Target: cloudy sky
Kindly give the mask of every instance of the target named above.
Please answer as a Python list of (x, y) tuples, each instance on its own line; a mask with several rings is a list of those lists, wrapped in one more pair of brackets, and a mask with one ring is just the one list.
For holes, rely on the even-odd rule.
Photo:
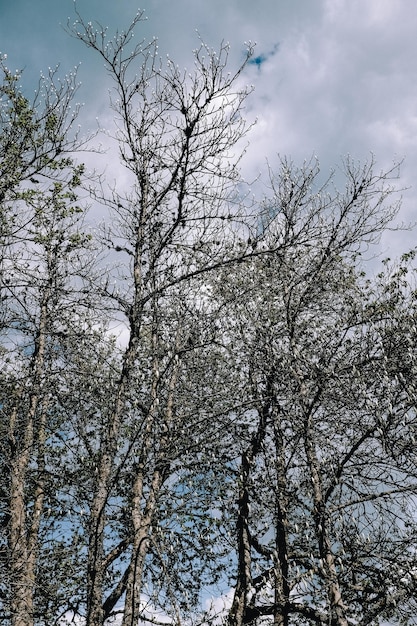
[[(256, 0), (139, 0), (78, 0), (78, 9), (86, 20), (97, 21), (113, 30), (125, 28), (139, 8), (144, 9), (148, 19), (142, 25), (137, 37), (158, 37), (161, 54), (168, 54), (181, 66), (191, 65), (191, 52), (198, 44), (196, 29), (210, 46), (217, 47), (222, 39), (231, 43), (231, 69), (243, 59), (245, 41), (256, 41), (255, 61), (247, 70), (247, 82), (255, 87), (247, 112), (249, 119), (257, 117), (258, 122), (250, 136), (250, 147), (244, 167), (249, 176), (262, 167), (267, 159), (273, 164), (277, 154), (291, 156), (296, 164), (317, 154), (325, 171), (337, 166), (346, 154), (363, 161), (373, 152), (379, 168), (387, 167), (396, 159), (405, 158), (400, 185), (409, 188), (403, 194), (402, 219), (407, 222), (417, 220), (417, 4), (414, 0)], [(85, 103), (85, 119), (106, 116), (107, 97), (104, 85), (104, 72), (99, 60), (79, 42), (70, 38), (62, 26), (75, 19), (72, 0), (0, 0), (0, 51), (8, 54), (9, 69), (25, 68), (24, 84), (35, 83), (40, 71), (59, 64), (64, 74), (80, 63), (79, 76), (82, 83), (78, 98)], [(385, 253), (394, 254), (414, 244), (415, 235), (392, 233), (383, 242)]]

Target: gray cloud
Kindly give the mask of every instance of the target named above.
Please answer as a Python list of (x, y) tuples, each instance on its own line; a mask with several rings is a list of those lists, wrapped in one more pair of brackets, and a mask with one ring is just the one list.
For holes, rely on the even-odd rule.
[[(249, 137), (250, 144), (243, 170), (250, 177), (269, 160), (273, 163), (276, 153), (291, 155), (297, 162), (317, 153), (325, 171), (338, 164), (341, 157), (349, 153), (353, 158), (366, 159), (372, 151), (381, 167), (389, 165), (394, 158), (405, 157), (401, 183), (405, 187), (411, 186), (416, 178), (417, 160), (417, 13), (414, 0), (301, 0), (288, 2), (236, 0), (177, 0), (169, 3), (164, 0), (145, 0), (141, 3), (148, 17), (137, 37), (158, 37), (161, 55), (168, 53), (181, 66), (191, 65), (191, 51), (198, 43), (196, 28), (207, 44), (217, 47), (222, 39), (231, 42), (231, 65), (241, 62), (243, 41), (257, 41), (254, 58), (242, 78), (256, 87), (246, 108), (249, 120), (259, 119)], [(86, 114), (91, 124), (94, 116), (106, 116), (107, 88), (102, 63), (66, 34), (59, 24), (65, 24), (68, 16), (74, 17), (72, 0), (43, 0), (37, 3), (26, 0), (15, 0), (7, 3), (0, 0), (0, 50), (8, 53), (11, 66), (26, 67), (26, 75), (35, 80), (41, 70), (59, 63), (66, 72), (81, 60), (80, 77), (83, 82), (79, 98), (86, 102)], [(98, 0), (78, 0), (79, 9), (87, 20), (97, 20), (114, 30), (126, 26), (138, 8), (131, 0), (116, 0), (110, 4)], [(404, 193), (403, 219), (414, 219), (414, 189)], [(385, 244), (398, 250), (406, 238), (393, 235)]]

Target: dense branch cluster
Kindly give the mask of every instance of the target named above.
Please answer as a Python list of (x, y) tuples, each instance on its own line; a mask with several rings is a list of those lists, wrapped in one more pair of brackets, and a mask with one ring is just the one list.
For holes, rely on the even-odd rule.
[[(417, 314), (412, 251), (395, 262), (385, 261), (376, 277), (368, 277), (362, 257), (390, 225), (398, 210), (394, 184), (399, 168), (377, 173), (373, 161), (361, 166), (349, 159), (344, 162), (345, 188), (340, 192), (331, 177), (324, 183), (316, 160), (297, 166), (285, 157), (270, 171), (263, 198), (250, 200), (239, 174), (240, 148), (248, 130), (243, 109), (250, 90), (241, 87), (250, 49), (240, 69), (229, 74), (227, 45), (216, 52), (202, 43), (195, 53), (194, 73), (182, 73), (172, 61), (161, 62), (155, 42), (134, 44), (132, 38), (143, 16), (139, 13), (128, 29), (111, 38), (79, 16), (70, 32), (103, 59), (114, 87), (110, 103), (116, 124), (113, 135), (128, 182), (121, 187), (101, 176), (88, 178), (79, 156), (84, 142), (73, 132), (75, 75), (59, 82), (54, 72), (42, 78), (35, 100), (29, 100), (3, 58), (0, 92), (0, 470), (0, 621), (9, 626), (44, 626), (161, 623), (212, 625), (272, 624), (276, 626), (411, 624), (417, 612), (416, 428)], [(87, 202), (101, 205), (105, 217), (100, 228), (89, 229)]]

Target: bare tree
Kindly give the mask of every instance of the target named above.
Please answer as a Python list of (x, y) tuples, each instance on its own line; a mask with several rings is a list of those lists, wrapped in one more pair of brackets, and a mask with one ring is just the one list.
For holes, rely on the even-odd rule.
[[(223, 267), (235, 265), (255, 253), (247, 233), (256, 228), (258, 217), (252, 217), (237, 195), (239, 156), (232, 156), (247, 130), (241, 113), (248, 89), (238, 87), (240, 75), (251, 52), (236, 73), (226, 73), (228, 50), (223, 44), (217, 54), (202, 43), (195, 53), (195, 68), (191, 75), (181, 71), (170, 59), (165, 64), (159, 59), (155, 42), (132, 45), (133, 32), (143, 17), (140, 12), (127, 30), (108, 41), (104, 31), (84, 22), (80, 16), (71, 32), (103, 58), (115, 88), (111, 102), (116, 118), (116, 139), (120, 148), (121, 162), (131, 175), (130, 192), (113, 188), (111, 194), (101, 191), (96, 195), (112, 211), (113, 223), (105, 228), (104, 238), (110, 249), (118, 253), (121, 261), (108, 271), (102, 292), (117, 309), (127, 328), (128, 340), (121, 362), (113, 406), (100, 435), (100, 452), (90, 518), (87, 624), (100, 624), (124, 595), (123, 626), (136, 624), (139, 617), (145, 562), (152, 543), (152, 531), (161, 488), (172, 473), (177, 471), (172, 434), (187, 431), (187, 412), (179, 411), (179, 404), (185, 401), (180, 381), (184, 379), (184, 355), (202, 345), (184, 309), (185, 298), (204, 299), (202, 277)], [(135, 401), (134, 385), (139, 385), (144, 397), (136, 406), (135, 426), (131, 433), (129, 455), (136, 459), (130, 475), (128, 511), (130, 534), (113, 554), (127, 559), (126, 569), (106, 600), (103, 595), (106, 566), (111, 560), (104, 549), (108, 503), (114, 491), (116, 477), (129, 460), (125, 457), (116, 462), (118, 446), (130, 407)], [(247, 234), (243, 245), (237, 246), (237, 238), (242, 243), (242, 230)], [(176, 454), (185, 447), (183, 442), (176, 444)], [(165, 311), (173, 311), (173, 321), (168, 320)]]
[(395, 458), (384, 450), (393, 445), (400, 428), (411, 435), (415, 422), (415, 399), (401, 377), (401, 369), (391, 337), (400, 320), (408, 338), (410, 360), (414, 362), (415, 339), (412, 328), (415, 311), (403, 264), (381, 290), (361, 274), (360, 253), (386, 226), (396, 207), (384, 203), (390, 196), (389, 179), (392, 173), (374, 175), (370, 165), (360, 170), (347, 161), (347, 192), (330, 194), (328, 186), (313, 190), (318, 171), (314, 165), (299, 170), (285, 161), (273, 183), (274, 197), (267, 201), (272, 213), (280, 216), (281, 237), (291, 240), (277, 255), (252, 260), (252, 265), (223, 278), (218, 289), (229, 305), (223, 328), (229, 328), (240, 377), (245, 372), (241, 395), (245, 390), (249, 410), (239, 418), (247, 424), (248, 431), (242, 440), (236, 527), (237, 567), (235, 595), (229, 615), (229, 624), (245, 624), (268, 615), (279, 626), (300, 623), (346, 625), (351, 619), (364, 624), (377, 623), (382, 617), (399, 619), (413, 614), (414, 531), (415, 464), (411, 457)]

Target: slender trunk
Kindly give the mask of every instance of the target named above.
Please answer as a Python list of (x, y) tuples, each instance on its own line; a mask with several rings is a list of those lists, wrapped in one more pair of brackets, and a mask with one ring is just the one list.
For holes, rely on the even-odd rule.
[(248, 594), (251, 587), (251, 548), (248, 524), (249, 508), (249, 494), (247, 485), (249, 480), (251, 464), (251, 459), (246, 452), (242, 455), (241, 470), (241, 485), (239, 490), (238, 505), (238, 514), (236, 526), (237, 538), (238, 562), (238, 575), (232, 605), (228, 617), (228, 626), (241, 626), (244, 624), (245, 614), (248, 603)]
[(46, 398), (42, 405), (40, 419), (37, 432), (37, 471), (38, 477), (35, 488), (31, 523), (28, 532), (28, 539), (27, 570), (32, 581), (32, 588), (35, 589), (35, 576), (36, 566), (39, 550), (39, 531), (41, 523), (45, 496), (45, 458), (46, 424), (48, 405), (48, 401)]
[(101, 442), (101, 453), (96, 471), (97, 476), (94, 496), (90, 512), (90, 522), (87, 573), (87, 607), (86, 626), (102, 626), (105, 620), (104, 593), (104, 584), (106, 569), (104, 555), (104, 534), (106, 523), (106, 506), (110, 493), (112, 477), (120, 427), (125, 405), (125, 398), (129, 383), (129, 378), (132, 373), (138, 353), (143, 309), (142, 292), (143, 287), (142, 262), (144, 236), (147, 217), (147, 182), (146, 175), (141, 183), (143, 196), (140, 221), (136, 235), (133, 271), (134, 299), (128, 314), (130, 329), (129, 343), (124, 354), (122, 369), (117, 387), (117, 395), (114, 408), (109, 417), (108, 423)]
[(10, 479), (10, 516), (8, 532), (8, 547), (10, 558), (11, 596), (11, 626), (34, 626), (34, 595), (36, 558), (38, 550), (38, 533), (43, 502), (42, 484), (38, 484), (34, 496), (34, 515), (31, 528), (28, 528), (25, 491), (27, 471), (35, 448), (35, 419), (40, 401), (41, 389), (41, 382), (45, 364), (46, 331), (47, 319), (47, 295), (42, 304), (39, 325), (39, 329), (31, 364), (32, 386), (29, 398), (29, 405), (26, 411), (22, 442), (18, 443), (18, 430), (22, 427), (17, 423), (24, 410), (24, 389), (20, 389), (9, 419), (9, 439), (11, 446)]
[(109, 418), (107, 429), (101, 442), (102, 450), (96, 469), (97, 476), (94, 496), (90, 512), (90, 521), (87, 572), (87, 607), (86, 626), (102, 626), (105, 618), (103, 604), (104, 581), (105, 577), (104, 542), (104, 533), (106, 521), (106, 506), (110, 493), (114, 459), (117, 448), (117, 440), (124, 407), (124, 400), (128, 377), (135, 354), (135, 342), (131, 340), (125, 354), (124, 362), (120, 378), (115, 406)]
[(241, 469), (238, 503), (238, 514), (236, 526), (238, 559), (238, 572), (233, 601), (228, 616), (228, 626), (241, 626), (247, 621), (248, 613), (249, 595), (252, 589), (251, 558), (251, 540), (249, 528), (249, 510), (250, 506), (249, 487), (251, 469), (256, 457), (259, 453), (265, 437), (267, 424), (271, 409), (272, 387), (273, 380), (272, 375), (267, 378), (267, 400), (259, 409), (259, 420), (258, 427), (247, 450), (242, 454)]
[(88, 555), (87, 570), (87, 607), (86, 626), (102, 626), (104, 620), (103, 599), (104, 569), (103, 565), (104, 557), (104, 545), (105, 508), (108, 496), (108, 486), (111, 473), (112, 462), (111, 457), (107, 451), (102, 456), (99, 463), (98, 472), (97, 485), (90, 513), (90, 521)]
[(160, 449), (155, 464), (151, 479), (149, 493), (144, 504), (143, 499), (146, 471), (146, 467), (153, 438), (153, 430), (158, 414), (158, 405), (159, 365), (157, 345), (158, 343), (157, 328), (154, 326), (153, 339), (154, 358), (153, 365), (152, 402), (145, 430), (142, 446), (141, 456), (132, 488), (132, 520), (134, 532), (131, 561), (128, 568), (124, 614), (122, 626), (137, 626), (140, 616), (140, 604), (144, 566), (148, 552), (151, 528), (158, 500), (159, 493), (169, 464), (166, 453), (169, 442), (169, 431), (173, 423), (173, 412), (174, 398), (180, 364), (179, 359), (177, 360), (170, 377), (168, 385), (168, 394), (164, 418), (164, 433), (161, 437), (159, 443)]
[(346, 616), (346, 606), (344, 605), (339, 584), (334, 556), (332, 552), (328, 529), (327, 516), (320, 471), (320, 464), (317, 455), (314, 443), (314, 437), (311, 410), (306, 408), (306, 413), (304, 432), (304, 443), (307, 461), (310, 473), (313, 490), (313, 501), (314, 507), (313, 512), (317, 539), (322, 567), (327, 586), (327, 591), (330, 610), (330, 622), (331, 626), (348, 626), (348, 622)]
[(145, 562), (149, 547), (150, 531), (156, 507), (158, 495), (162, 482), (162, 475), (160, 471), (156, 470), (153, 475), (149, 494), (143, 511), (141, 511), (142, 502), (141, 504), (143, 490), (140, 484), (143, 478), (139, 476), (134, 486), (134, 500), (133, 505), (132, 518), (134, 525), (134, 539), (132, 549), (132, 555), (128, 570), (126, 589), (125, 605), (122, 626), (137, 626), (140, 615), (140, 603), (142, 587), (142, 581)]
[(281, 426), (279, 410), (275, 412), (274, 427), (274, 435), (276, 456), (275, 463), (276, 479), (277, 483), (276, 488), (275, 509), (275, 531), (276, 555), (274, 558), (274, 603), (275, 607), (274, 614), (274, 626), (288, 626), (289, 622), (288, 606), (290, 590), (288, 582), (288, 545), (287, 541), (288, 525), (288, 504), (286, 470), (285, 461), (285, 442)]
[(10, 510), (10, 515), (8, 539), (10, 560), (11, 592), (11, 626), (33, 626), (33, 580), (31, 572), (27, 570), (28, 550), (26, 530), (25, 479), (30, 457), (30, 448), (17, 455), (11, 463)]

